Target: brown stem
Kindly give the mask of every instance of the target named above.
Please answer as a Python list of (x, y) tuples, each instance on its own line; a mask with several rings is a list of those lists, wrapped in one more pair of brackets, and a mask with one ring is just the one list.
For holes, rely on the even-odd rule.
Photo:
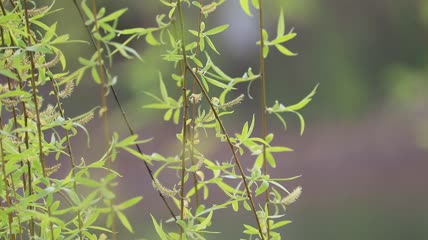
[[(75, 177), (76, 165), (74, 159), (71, 146), (69, 130), (65, 129), (66, 142), (66, 146), (69, 157), (69, 162), (71, 166), (71, 173), (74, 180)], [(64, 120), (64, 110), (61, 103), (59, 95), (59, 90), (56, 82), (55, 79), (50, 78), (51, 85), (54, 92), (59, 110), (60, 115)], [(80, 240), (84, 240), (83, 229), (83, 224), (80, 210), (78, 208), (77, 213), (79, 232), (79, 236)], [(77, 185), (76, 181), (73, 181), (73, 188), (74, 192), (78, 192), (77, 189)]]
[[(260, 78), (262, 83), (261, 92), (262, 103), (261, 108), (261, 119), (262, 139), (266, 140), (267, 132), (267, 116), (266, 110), (267, 106), (266, 99), (266, 90), (265, 67), (265, 60), (263, 54), (263, 50), (265, 45), (263, 37), (263, 11), (262, 0), (259, 0), (259, 20), (260, 42), (259, 62), (260, 66)], [(267, 210), (266, 215), (267, 216), (266, 221), (266, 227), (267, 239), (270, 239), (270, 234), (269, 211), (269, 186), (265, 193), (265, 204), (267, 205), (266, 210)], [(266, 146), (267, 145), (263, 144), (263, 173), (265, 176), (268, 175), (268, 165), (266, 159)]]
[[(35, 83), (35, 66), (33, 52), (29, 51), (28, 54), (30, 58), (31, 74), (31, 85), (34, 105), (35, 105), (37, 132), (39, 144), (39, 156), (42, 168), (43, 177), (45, 178), (47, 177), (46, 172), (45, 157), (43, 152), (42, 135), (40, 116), (38, 103), (37, 96), (37, 91)], [(28, 36), (27, 43), (28, 47), (32, 45), (31, 40), (31, 35), (29, 17), (28, 11), (27, 0), (24, 0), (25, 23)], [(53, 224), (54, 223), (50, 222), (50, 227), (51, 239), (54, 240), (54, 235)], [(51, 217), (52, 215), (50, 206), (47, 206), (48, 216)]]
[[(195, 166), (194, 147), (194, 143), (196, 131), (196, 124), (195, 120), (196, 114), (196, 104), (195, 99), (193, 99), (192, 112), (192, 127), (190, 128), (191, 132), (190, 131), (191, 139), (190, 158), (193, 166), (194, 164)], [(199, 12), (198, 17), (198, 34), (196, 42), (197, 42), (195, 56), (196, 58), (199, 54), (201, 32), (202, 12), (200, 8)], [(195, 204), (196, 210), (199, 206), (199, 197), (198, 182), (196, 174), (196, 172), (192, 173), (193, 178), (195, 193)], [(192, 89), (193, 93), (196, 93), (196, 84), (193, 80), (192, 85)], [(203, 4), (203, 0), (198, 1), (202, 7)]]
[[(125, 122), (127, 127), (130, 134), (131, 135), (135, 135), (135, 132), (132, 127), (126, 115), (125, 111), (120, 102), (117, 94), (114, 87), (111, 84), (110, 89), (113, 93), (114, 99), (120, 110), (122, 117)], [(162, 200), (162, 201), (168, 210), (170, 214), (176, 222), (177, 218), (172, 209), (166, 200), (166, 199), (158, 189), (157, 191), (158, 193)], [(83, 24), (85, 23), (85, 19), (81, 10), (76, 0), (72, 0), (78, 12)], [(144, 164), (149, 175), (152, 181), (153, 183), (154, 179), (153, 172), (150, 167), (146, 161), (144, 161)], [(85, 26), (92, 44), (96, 49), (97, 47), (95, 40), (90, 30), (87, 26)], [(135, 147), (140, 154), (143, 155), (142, 151), (139, 145), (135, 143)], [(102, 67), (103, 65), (103, 70), (106, 74), (106, 68), (103, 62)]]
[[(180, 21), (181, 49), (183, 58), (182, 62), (183, 64), (182, 85), (181, 83), (182, 89), (182, 97), (184, 106), (183, 109), (183, 125), (182, 130), (183, 128), (182, 147), (182, 158), (181, 175), (180, 208), (180, 219), (184, 221), (184, 187), (185, 167), (185, 163), (187, 136), (187, 129), (188, 109), (187, 94), (186, 89), (186, 75), (187, 57), (185, 46), (184, 27), (184, 21), (182, 9), (181, 4), (181, 0), (177, 0), (177, 10), (179, 15)], [(183, 239), (183, 229), (184, 228), (180, 227), (180, 239)]]
[[(101, 97), (102, 107), (100, 111), (102, 115), (103, 119), (104, 138), (105, 142), (105, 149), (108, 149), (109, 145), (109, 139), (110, 137), (109, 128), (107, 99), (106, 82), (106, 73), (103, 68), (103, 59), (101, 51), (101, 42), (98, 40), (96, 40), (97, 62), (98, 67), (98, 71), (100, 75), (101, 85)], [(109, 201), (110, 213), (112, 217), (111, 232), (112, 240), (116, 240), (117, 236), (115, 224), (114, 210), (113, 205), (113, 201), (111, 198)], [(94, 21), (95, 28), (95, 32), (98, 33), (99, 31), (99, 26), (97, 18), (97, 10), (96, 1), (92, 0), (92, 10)], [(107, 167), (111, 167), (112, 159), (108, 157)]]
[[(12, 107), (12, 113), (14, 121), (14, 128), (17, 129), (18, 127), (17, 120), (16, 107), (14, 104)], [(22, 235), (22, 225), (21, 220), (19, 214), (17, 216), (20, 239), (22, 240), (23, 236)], [(3, 28), (0, 28), (1, 36), (1, 44), (3, 48), (5, 45), (4, 32)], [(24, 191), (23, 190), (25, 196), (26, 186), (26, 180), (25, 173), (23, 173), (22, 176), (23, 187)], [(11, 81), (9, 77), (7, 77), (8, 87), (9, 91), (12, 91), (12, 86)], [(2, 3), (0, 3), (0, 7), (4, 16), (6, 15), (6, 12), (4, 8)], [(17, 194), (15, 187), (14, 189), (14, 184), (12, 184), (14, 196), (15, 199), (17, 199), (16, 193)], [(19, 144), (18, 147), (18, 152), (21, 153), (21, 148)], [(18, 139), (19, 135), (20, 134), (16, 133), (15, 135)], [(22, 168), (24, 164), (23, 165), (23, 161), (20, 162)]]
[[(7, 180), (6, 166), (6, 162), (4, 150), (3, 145), (3, 138), (0, 138), (0, 155), (2, 163), (2, 176), (4, 183), (4, 189), (6, 196), (6, 200), (7, 208), (10, 208), (12, 205), (11, 199), (9, 195), (9, 184)], [(13, 214), (14, 213), (10, 212), (8, 214), (8, 218), (9, 236), (11, 240), (15, 240), (16, 239), (15, 234), (13, 234), (12, 226), (13, 224)], [(3, 130), (2, 120), (0, 115), (0, 130)]]
[(205, 98), (208, 102), (212, 111), (213, 111), (216, 120), (219, 124), (223, 134), (225, 136), (231, 151), (236, 164), (237, 165), (243, 182), (246, 190), (247, 196), (250, 202), (250, 205), (256, 220), (261, 238), (264, 240), (263, 232), (261, 226), (259, 218), (257, 214), (257, 213), (252, 195), (248, 184), (240, 161), (237, 156), (235, 149), (225, 128), (219, 117), (214, 105), (211, 101), (209, 96), (207, 92), (204, 88), (200, 80), (194, 72), (189, 65), (186, 65), (186, 68), (191, 74), (198, 85), (203, 94)]

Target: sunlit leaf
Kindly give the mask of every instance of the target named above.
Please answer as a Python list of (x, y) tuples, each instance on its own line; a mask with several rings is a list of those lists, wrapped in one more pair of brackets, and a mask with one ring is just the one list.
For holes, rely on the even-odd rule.
[(240, 4), (245, 13), (249, 16), (252, 16), (252, 14), (250, 10), (249, 1), (250, 0), (240, 0)]
[(290, 50), (279, 44), (276, 44), (275, 47), (283, 54), (287, 56), (296, 56), (299, 54), (291, 52)]
[(210, 31), (207, 31), (203, 34), (210, 36), (210, 35), (214, 35), (222, 32), (228, 28), (229, 26), (229, 24), (224, 24), (226, 25), (222, 25), (209, 30)]
[(277, 28), (277, 37), (283, 36), (285, 32), (284, 17), (283, 10), (281, 9), (278, 21)]

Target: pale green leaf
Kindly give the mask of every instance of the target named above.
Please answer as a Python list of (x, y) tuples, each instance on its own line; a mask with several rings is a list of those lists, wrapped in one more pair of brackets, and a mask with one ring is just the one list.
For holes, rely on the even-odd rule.
[(295, 33), (287, 33), (289, 34), (279, 36), (275, 39), (270, 42), (269, 41), (269, 45), (274, 45), (278, 44), (283, 43), (292, 39), (298, 35)]
[(272, 152), (289, 152), (294, 150), (292, 149), (287, 147), (279, 146), (272, 146), (274, 147), (269, 147), (268, 146), (267, 151)]
[(98, 20), (99, 23), (107, 22), (119, 19), (121, 15), (122, 16), (127, 10), (127, 8), (123, 8), (125, 9), (121, 9), (114, 12)]
[(273, 224), (271, 227), (272, 231), (274, 229), (276, 229), (289, 224), (293, 222), (289, 220), (283, 220), (285, 221), (281, 221)]
[(124, 202), (123, 202), (120, 204), (114, 207), (117, 209), (122, 210), (123, 210), (131, 207), (135, 205), (141, 201), (143, 197), (139, 196), (135, 197)]
[(166, 87), (162, 79), (162, 77), (161, 73), (159, 73), (160, 87), (161, 95), (164, 102), (167, 103), (168, 101), (168, 95)]
[(203, 34), (210, 36), (210, 35), (214, 35), (222, 32), (228, 28), (230, 26), (227, 24), (223, 25), (222, 25), (209, 30), (210, 31), (207, 31)]
[(244, 233), (251, 235), (259, 234), (259, 233), (258, 229), (249, 225), (245, 224), (244, 223), (244, 228), (245, 226), (246, 230), (244, 230)]
[(146, 36), (146, 38), (145, 38), (147, 43), (153, 46), (157, 46), (161, 44), (157, 41), (159, 40), (156, 40), (152, 33), (153, 32), (148, 32)]
[(167, 110), (164, 115), (164, 121), (169, 121), (171, 119), (173, 112), (174, 109), (171, 108)]
[(130, 232), (133, 233), (133, 231), (132, 227), (127, 218), (125, 214), (124, 214), (120, 211), (116, 210), (115, 212), (123, 226)]
[(241, 7), (248, 16), (252, 16), (252, 14), (250, 10), (249, 1), (250, 0), (240, 0), (240, 3)]
[(205, 36), (206, 41), (207, 43), (213, 51), (220, 55), (220, 54), (213, 43), (209, 37)]
[(155, 229), (157, 233), (161, 240), (169, 240), (168, 236), (166, 234), (162, 228), (162, 225), (159, 225), (154, 217), (151, 214), (152, 221), (155, 227)]
[(303, 99), (298, 103), (296, 104), (285, 107), (285, 111), (294, 111), (299, 110), (306, 106), (312, 99), (312, 98), (315, 94), (319, 85), (318, 83), (311, 92)]
[(277, 37), (283, 36), (285, 32), (284, 18), (283, 9), (281, 9), (278, 21), (277, 30)]
[(97, 84), (101, 84), (100, 76), (99, 75), (96, 67), (95, 66), (91, 68), (91, 74), (94, 80)]
[(263, 193), (267, 190), (269, 186), (269, 182), (265, 181), (263, 181), (261, 185), (256, 189), (256, 196), (258, 196)]
[(283, 54), (287, 56), (296, 56), (299, 54), (291, 52), (290, 50), (279, 44), (276, 44), (275, 47)]
[(259, 9), (260, 8), (259, 4), (259, 0), (252, 0), (252, 4), (255, 9)]

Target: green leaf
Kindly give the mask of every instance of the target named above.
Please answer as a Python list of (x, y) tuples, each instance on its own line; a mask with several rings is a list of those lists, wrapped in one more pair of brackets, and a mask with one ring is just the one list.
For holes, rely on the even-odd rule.
[(276, 44), (275, 47), (283, 54), (287, 56), (296, 56), (299, 54), (291, 52), (290, 50), (279, 44)]
[(285, 32), (284, 19), (283, 9), (281, 9), (278, 21), (277, 30), (277, 37), (283, 36)]
[(261, 154), (259, 154), (256, 159), (254, 165), (254, 167), (259, 169), (262, 168), (263, 164), (263, 155)]
[(292, 39), (298, 35), (295, 33), (288, 33), (288, 34), (280, 36), (279, 36), (275, 39), (270, 42), (269, 41), (269, 45), (275, 45), (281, 43), (283, 43)]
[(285, 120), (284, 119), (279, 113), (275, 112), (274, 113), (283, 125), (285, 131), (287, 129), (287, 125)]
[(244, 223), (244, 228), (245, 226), (246, 230), (244, 230), (244, 233), (251, 235), (259, 234), (259, 233), (258, 229), (249, 225), (245, 224)]
[(143, 108), (152, 109), (169, 109), (172, 107), (168, 105), (163, 103), (154, 103), (152, 104), (147, 104), (143, 106)]
[(272, 168), (276, 168), (276, 161), (274, 157), (270, 152), (266, 152), (266, 160)]
[(268, 146), (267, 151), (272, 152), (289, 152), (294, 150), (292, 149), (287, 147), (279, 146), (272, 146), (274, 147), (269, 147)]
[(97, 84), (101, 84), (100, 76), (99, 75), (96, 67), (95, 66), (91, 68), (91, 73), (94, 80)]
[(273, 140), (274, 136), (274, 135), (275, 134), (271, 133), (267, 135), (265, 139), (266, 142), (269, 143)]
[(300, 131), (300, 135), (302, 136), (304, 132), (305, 126), (305, 121), (303, 117), (300, 113), (296, 112), (293, 112), (298, 116), (300, 123), (301, 127)]
[(176, 124), (180, 123), (179, 122), (180, 113), (180, 109), (176, 109), (173, 116), (173, 122)]
[(196, 1), (192, 1), (192, 5), (197, 6), (195, 7), (201, 8), (202, 7), (200, 3)]
[(233, 201), (232, 204), (232, 208), (236, 213), (239, 209), (239, 205), (238, 201)]
[(269, 46), (265, 45), (263, 48), (263, 58), (267, 58), (269, 51)]
[(219, 56), (220, 54), (213, 43), (209, 37), (205, 36), (206, 41), (212, 50), (218, 54)]
[(115, 212), (123, 226), (130, 232), (133, 233), (133, 231), (132, 227), (129, 222), (125, 214), (124, 214), (120, 211), (116, 210)]
[(89, 8), (86, 3), (87, 1), (88, 0), (83, 0), (81, 3), (81, 7), (84, 12), (86, 16), (89, 20), (93, 21), (93, 14), (91, 10)]
[(114, 207), (119, 210), (123, 210), (131, 207), (135, 205), (141, 201), (143, 197), (142, 196), (138, 196), (136, 197), (135, 197), (124, 202), (123, 202), (120, 204), (116, 206)]
[(240, 0), (240, 3), (241, 7), (248, 16), (252, 16), (252, 14), (250, 10), (249, 4), (249, 0)]
[(213, 214), (213, 210), (211, 210), (208, 216), (199, 224), (198, 225), (195, 230), (195, 231), (199, 231), (206, 228), (209, 224), (210, 225)]
[(260, 8), (259, 4), (259, 0), (252, 0), (252, 4), (255, 9), (259, 9)]
[(274, 229), (276, 229), (289, 224), (293, 222), (289, 220), (283, 220), (285, 221), (281, 221), (276, 223), (271, 226), (272, 231)]
[(129, 28), (131, 29), (126, 29), (118, 31), (118, 35), (120, 36), (121, 35), (130, 35), (137, 34), (141, 36), (141, 35), (145, 35), (148, 31), (147, 29), (143, 28)]
[(263, 193), (267, 190), (269, 186), (269, 182), (265, 181), (263, 181), (261, 185), (256, 189), (256, 195), (254, 196), (258, 196)]
[(152, 33), (153, 32), (148, 32), (146, 36), (146, 38), (145, 38), (147, 43), (153, 46), (157, 46), (161, 44), (157, 41), (159, 40), (156, 40)]
[(168, 95), (166, 87), (162, 79), (162, 77), (161, 73), (159, 73), (160, 87), (161, 94), (162, 98), (165, 103), (168, 103)]
[(171, 119), (173, 112), (174, 109), (171, 108), (167, 110), (164, 115), (164, 121), (169, 121)]
[(125, 8), (123, 9), (121, 9), (114, 12), (105, 17), (102, 18), (98, 20), (98, 23), (108, 22), (110, 21), (119, 19), (121, 15), (122, 15), (129, 9)]
[(204, 77), (207, 81), (208, 82), (217, 87), (224, 89), (229, 89), (227, 90), (233, 89), (237, 89), (232, 87), (231, 87), (228, 85), (214, 79), (210, 78), (206, 76)]
[(222, 32), (228, 28), (229, 26), (229, 24), (224, 24), (226, 25), (222, 25), (209, 30), (210, 31), (207, 31), (203, 34), (210, 36), (210, 35), (214, 35)]
[(152, 219), (152, 221), (155, 227), (155, 229), (157, 233), (161, 240), (169, 240), (169, 239), (165, 232), (163, 231), (162, 226), (163, 225), (159, 225), (156, 220), (153, 216), (153, 215), (150, 214)]
[(14, 97), (23, 97), (27, 98), (31, 97), (31, 94), (28, 92), (17, 89), (15, 90), (10, 91), (0, 94), (0, 99)]
[(0, 69), (0, 75), (2, 75), (7, 77), (18, 81), (18, 79), (17, 75), (13, 72), (7, 69)]
[(311, 92), (303, 99), (298, 103), (293, 105), (287, 106), (285, 109), (288, 111), (294, 111), (299, 110), (306, 106), (312, 99), (312, 98), (315, 94), (319, 85), (318, 83)]

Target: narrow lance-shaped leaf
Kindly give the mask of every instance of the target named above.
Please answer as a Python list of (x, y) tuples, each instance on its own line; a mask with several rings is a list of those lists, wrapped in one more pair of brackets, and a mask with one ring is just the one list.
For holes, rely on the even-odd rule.
[(250, 0), (240, 0), (240, 3), (241, 7), (248, 16), (252, 16), (252, 14), (250, 10), (249, 1)]
[(277, 37), (283, 36), (285, 32), (284, 17), (283, 10), (281, 9), (278, 21), (277, 30)]
[(285, 47), (279, 44), (276, 44), (275, 46), (280, 52), (286, 56), (297, 56), (298, 54), (291, 51)]
[(209, 36), (210, 35), (214, 35), (222, 32), (226, 30), (229, 26), (228, 24), (225, 24), (209, 30), (204, 33), (204, 34)]

